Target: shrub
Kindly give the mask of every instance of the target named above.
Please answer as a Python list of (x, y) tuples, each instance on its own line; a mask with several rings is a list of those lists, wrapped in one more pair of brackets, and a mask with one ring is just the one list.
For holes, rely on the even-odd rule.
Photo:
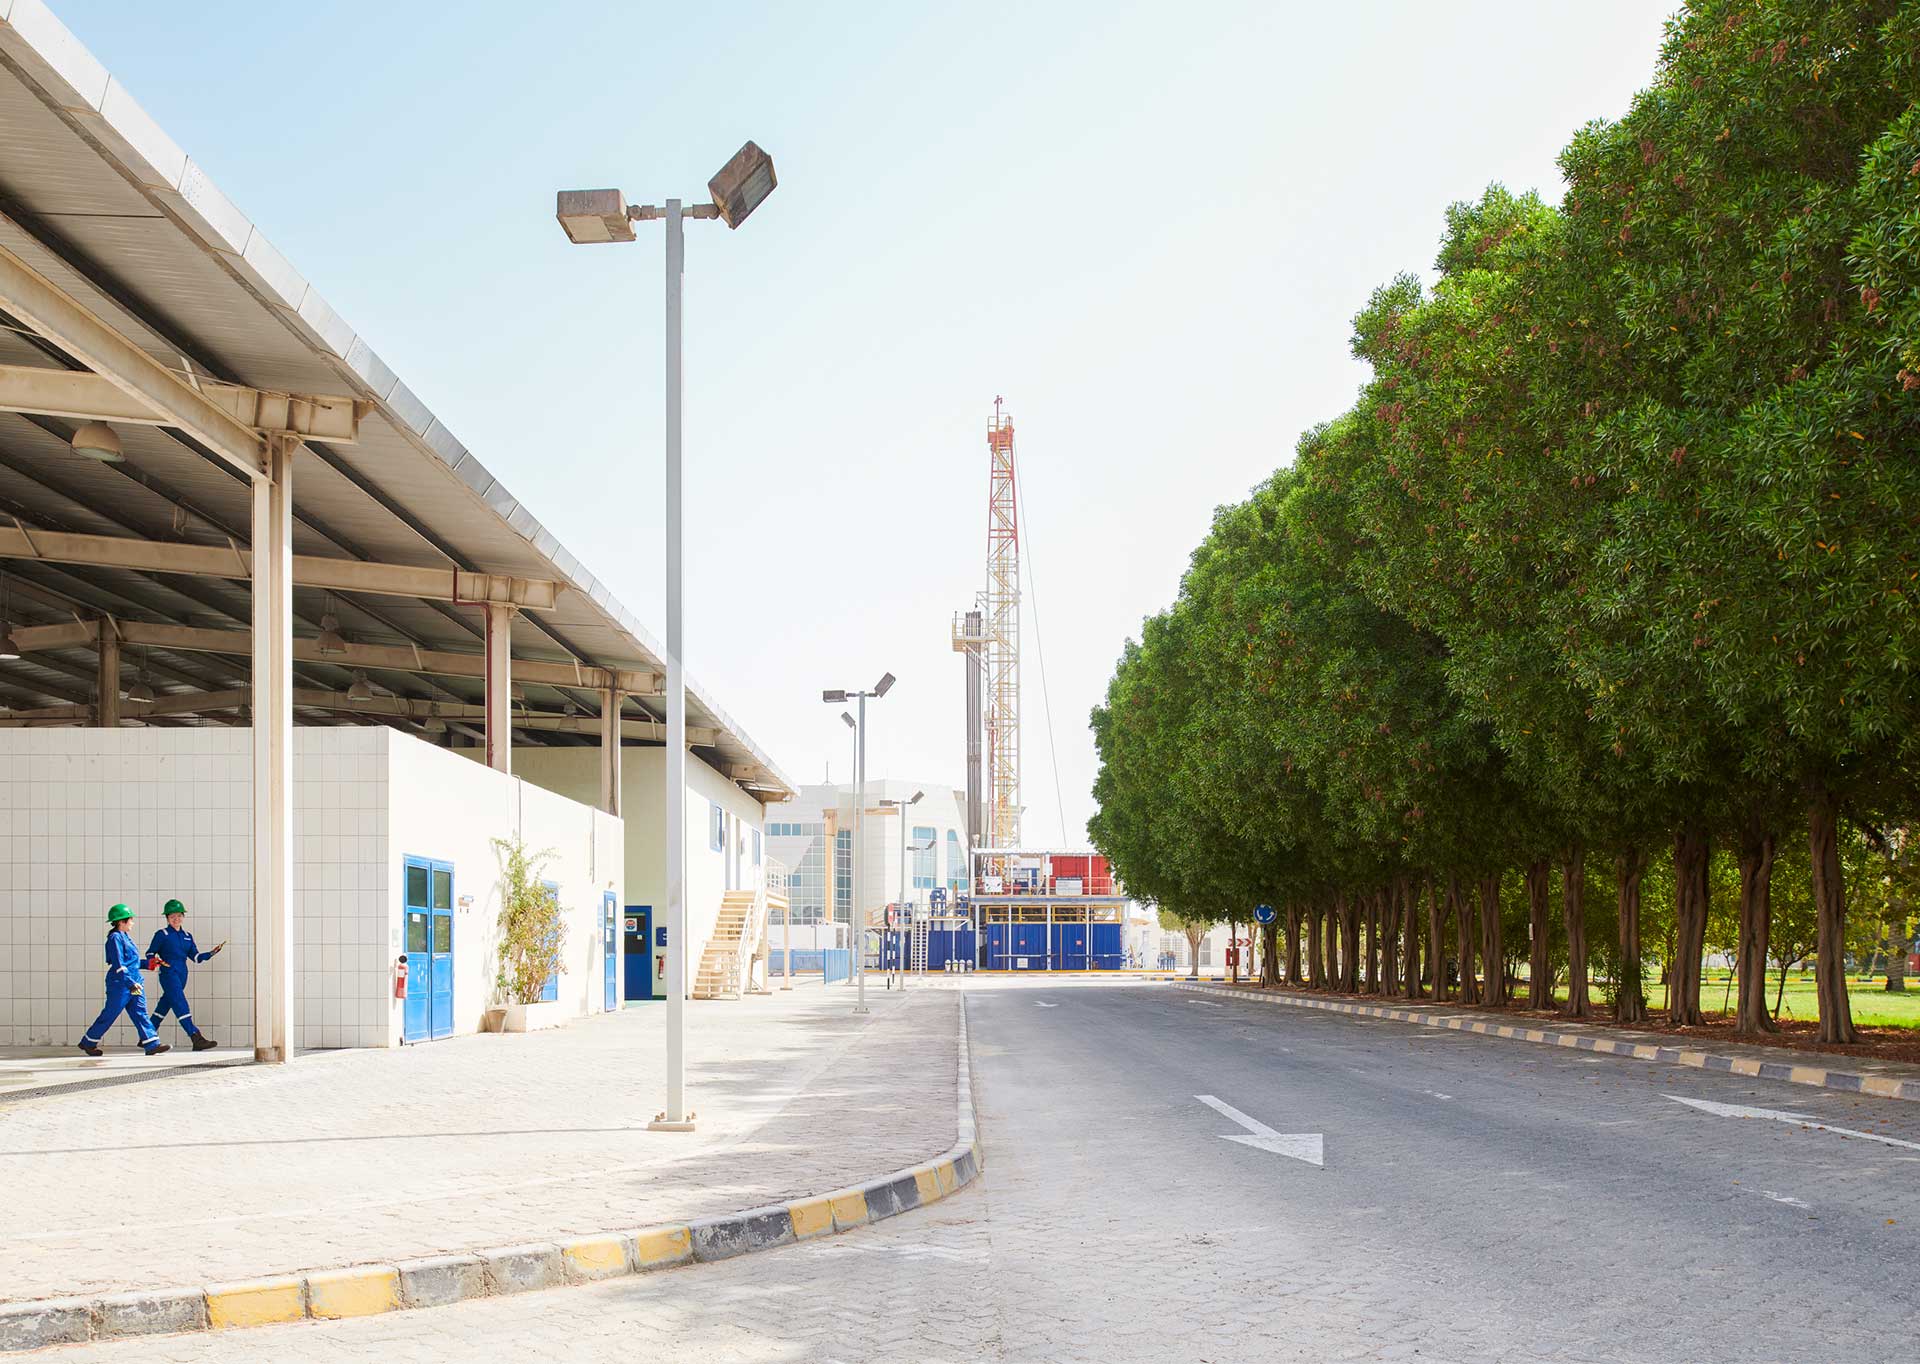
[(501, 868), (499, 967), (495, 985), (506, 1003), (538, 1003), (547, 980), (561, 970), (564, 927), (556, 894), (537, 879), (540, 868), (556, 854), (550, 849), (530, 854), (518, 836), (511, 840), (492, 839)]

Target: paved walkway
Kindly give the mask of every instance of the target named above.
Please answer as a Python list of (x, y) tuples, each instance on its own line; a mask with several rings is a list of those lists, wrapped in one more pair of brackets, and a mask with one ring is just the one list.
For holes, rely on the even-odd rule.
[(1427, 1003), (1377, 995), (1322, 994), (1286, 988), (1269, 989), (1211, 981), (1182, 980), (1175, 988), (1249, 1001), (1382, 1018), (1429, 1027), (1470, 1032), (1535, 1043), (1546, 1043), (1795, 1084), (1920, 1102), (1920, 1065), (1883, 1060), (1868, 1056), (1743, 1043), (1688, 1033), (1619, 1026), (1603, 1021), (1580, 1022), (1553, 1015)]
[(802, 984), (790, 993), (688, 1006), (689, 1099), (700, 1120), (693, 1135), (646, 1132), (663, 1099), (663, 1007), (634, 1009), (531, 1035), (480, 1035), (394, 1051), (357, 1051), (308, 1056), (287, 1067), (218, 1068), (155, 1081), (22, 1100), (0, 1109), (0, 1298), (11, 1300), (187, 1285), (556, 1239), (725, 1212), (844, 1186), (931, 1157), (952, 1145), (959, 997), (949, 992), (871, 993), (873, 1014), (855, 1019), (847, 991)]
[[(1176, 990), (968, 981), (968, 1018), (986, 1161), (982, 1178), (950, 1199), (867, 1228), (725, 1262), (380, 1317), (83, 1346), (48, 1356), (65, 1364), (362, 1364), (387, 1360), (588, 1364), (676, 1358), (707, 1364), (1167, 1364), (1387, 1364), (1671, 1364), (1675, 1362), (1856, 1364), (1910, 1357), (1910, 1338), (1887, 1290), (1909, 1281), (1920, 1233), (1912, 1150), (1776, 1122), (1727, 1120), (1674, 1101), (1674, 1096), (1763, 1104), (1769, 1084), (1326, 1012), (1244, 1009)], [(1837, 1124), (1920, 1140), (1920, 1106), (1811, 1091), (1792, 1104)], [(1210, 1094), (1281, 1131), (1325, 1134), (1324, 1169), (1226, 1139), (1239, 1127), (1195, 1095)]]

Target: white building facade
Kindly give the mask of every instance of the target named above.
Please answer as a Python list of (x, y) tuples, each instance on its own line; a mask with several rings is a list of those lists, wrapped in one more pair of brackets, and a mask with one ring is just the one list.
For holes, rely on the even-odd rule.
[[(950, 899), (965, 891), (967, 835), (964, 792), (939, 783), (870, 778), (866, 788), (864, 861), (861, 867), (859, 899), (865, 923), (877, 924), (887, 903), (928, 904), (933, 889), (944, 888)], [(854, 894), (855, 825), (853, 786), (846, 784), (799, 785), (794, 800), (772, 808), (766, 832), (772, 855), (791, 868), (795, 948), (846, 945), (845, 932), (831, 927), (855, 921)]]

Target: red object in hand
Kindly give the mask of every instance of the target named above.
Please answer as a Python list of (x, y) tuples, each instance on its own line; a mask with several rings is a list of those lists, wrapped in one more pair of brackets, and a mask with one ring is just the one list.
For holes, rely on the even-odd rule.
[(160, 960), (157, 955), (149, 955), (144, 964), (143, 969), (147, 971), (156, 971), (160, 969)]

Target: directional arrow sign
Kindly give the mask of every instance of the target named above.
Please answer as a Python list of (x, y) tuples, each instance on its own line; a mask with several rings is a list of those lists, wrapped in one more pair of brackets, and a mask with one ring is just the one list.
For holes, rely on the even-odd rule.
[(1323, 1134), (1287, 1134), (1279, 1133), (1211, 1095), (1195, 1095), (1197, 1099), (1246, 1129), (1252, 1135), (1220, 1134), (1222, 1139), (1284, 1156), (1324, 1168)]
[(1768, 1119), (1801, 1126), (1811, 1130), (1823, 1131), (1907, 1149), (1920, 1150), (1920, 1144), (1864, 1131), (1829, 1125), (1808, 1114), (1722, 1103), (1667, 1094), (1672, 1100), (1711, 1114), (1727, 1117)]

